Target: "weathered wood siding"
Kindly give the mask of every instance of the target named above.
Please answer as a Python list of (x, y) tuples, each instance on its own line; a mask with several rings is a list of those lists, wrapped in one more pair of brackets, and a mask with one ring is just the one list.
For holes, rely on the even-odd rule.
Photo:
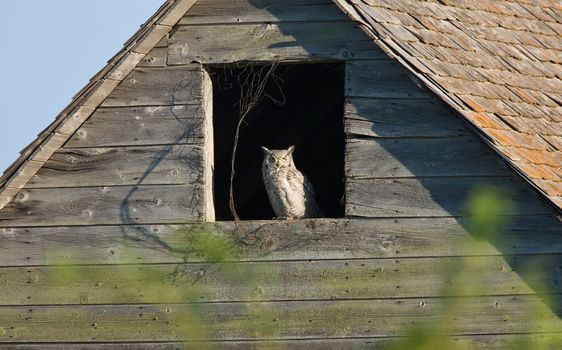
[[(556, 312), (544, 304), (535, 289), (537, 285), (548, 286), (551, 293), (560, 293), (561, 276), (558, 272), (562, 248), (559, 232), (560, 221), (553, 217), (545, 217), (539, 227), (527, 225), (527, 220), (511, 223), (501, 235), (474, 251), (467, 250), (459, 257), (459, 247), (482, 243), (453, 219), (322, 220), (296, 222), (293, 226), (283, 222), (257, 222), (224, 225), (245, 248), (247, 260), (212, 266), (201, 279), (202, 264), (195, 255), (184, 267), (182, 281), (165, 293), (138, 278), (150, 274), (166, 276), (173, 272), (182, 258), (160, 243), (164, 242), (171, 247), (185, 244), (174, 226), (99, 226), (2, 229), (1, 243), (11, 255), (2, 255), (2, 264), (7, 266), (0, 269), (1, 320), (5, 333), (0, 340), (16, 344), (26, 342), (46, 343), (71, 342), (69, 350), (84, 342), (84, 348), (110, 348), (109, 342), (147, 342), (138, 348), (169, 346), (158, 342), (181, 341), (167, 322), (193, 310), (184, 295), (197, 296), (197, 311), (204, 315), (215, 341), (242, 346), (257, 336), (254, 329), (272, 329), (267, 339), (280, 346), (296, 347), (295, 339), (329, 348), (359, 347), (364, 337), (386, 345), (412, 323), (435, 322), (442, 316), (443, 304), (456, 301), (463, 305), (463, 320), (455, 323), (456, 341), (465, 348), (484, 347), (492, 343), (505, 348), (521, 333), (529, 333), (529, 318), (539, 317), (542, 332), (557, 334), (562, 324)], [(527, 271), (517, 267), (530, 258), (541, 258), (546, 254), (553, 258), (538, 271)], [(450, 290), (441, 288), (444, 278), (462, 273), (463, 283)], [(249, 287), (246, 282), (251, 273), (258, 278)], [(114, 293), (116, 289), (134, 291), (123, 295)], [(63, 265), (70, 260), (80, 264), (73, 266)], [(227, 269), (228, 274), (216, 274), (220, 269)], [(480, 283), (485, 289), (471, 289)], [(330, 338), (325, 343), (315, 338)], [(66, 281), (69, 272), (75, 277)]]
[[(193, 349), (207, 345), (220, 349), (287, 348), (333, 349), (386, 348), (413, 325), (441, 320), (444, 305), (463, 300), (462, 319), (454, 322), (451, 340), (462, 349), (507, 348), (519, 341), (542, 341), (546, 336), (562, 340), (561, 306), (544, 304), (544, 287), (553, 300), (562, 298), (562, 225), (554, 210), (498, 158), (453, 113), (362, 33), (330, 0), (199, 0), (168, 36), (163, 39), (0, 214), (0, 349), (159, 349), (180, 349), (182, 339), (170, 322), (193, 311), (193, 303), (185, 301), (185, 294), (196, 293), (196, 308), (208, 324), (211, 343), (194, 343)], [(198, 255), (185, 257), (174, 248), (186, 246), (177, 224), (212, 219), (212, 138), (209, 82), (201, 65), (251, 60), (266, 61), (271, 59), (290, 61), (347, 61), (345, 118), (346, 146), (346, 218), (276, 222), (221, 223), (244, 251), (242, 259), (208, 267)], [(466, 198), (478, 185), (508, 188), (519, 212), (498, 235), (482, 240), (479, 232), (469, 232), (463, 222)], [(181, 262), (184, 281), (165, 293), (142, 282), (142, 275), (169, 276)], [(547, 259), (539, 271), (526, 271), (524, 262)], [(441, 288), (453, 275), (463, 273), (464, 284)], [(255, 285), (247, 286), (247, 275), (256, 275)], [(530, 316), (539, 321), (533, 329), (527, 321)], [(120, 289), (135, 290), (127, 295), (114, 294)], [(74, 275), (64, 282), (55, 277)], [(215, 273), (228, 268), (230, 275)], [(485, 289), (471, 289), (481, 283)]]
[(0, 211), (0, 226), (41, 226), (152, 223), (178, 223), (203, 220), (210, 214), (206, 202), (207, 193), (212, 192), (202, 170), (208, 167), (207, 145), (213, 142), (207, 135), (205, 120), (210, 119), (209, 102), (213, 100), (209, 93), (212, 89), (206, 73), (199, 64), (191, 64), (179, 67), (157, 67), (137, 68), (114, 90), (92, 116), (75, 133), (66, 145), (57, 151), (10, 204)]
[(489, 186), (507, 190), (516, 204), (520, 215), (537, 214), (554, 214), (555, 210), (497, 156), (448, 108), (417, 83), (399, 63), (387, 60), (370, 60), (348, 61), (345, 118), (345, 126), (348, 136), (346, 152), (346, 215), (362, 217), (432, 217), (461, 216), (469, 194), (478, 186)]

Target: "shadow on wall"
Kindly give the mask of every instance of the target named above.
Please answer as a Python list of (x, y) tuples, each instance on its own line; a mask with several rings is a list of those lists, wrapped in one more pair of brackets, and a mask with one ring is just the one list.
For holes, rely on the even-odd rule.
[[(395, 61), (379, 60), (382, 67), (390, 67), (389, 71), (396, 71), (396, 79), (381, 81), (376, 74), (362, 74), (357, 70), (347, 69), (346, 83), (346, 136), (348, 140), (346, 148), (346, 215), (350, 206), (357, 208), (354, 215), (370, 217), (395, 217), (401, 220), (408, 217), (455, 217), (473, 237), (493, 244), (509, 265), (537, 294), (542, 295), (553, 312), (562, 317), (562, 268), (562, 224), (555, 209), (505, 163), (456, 115), (454, 111), (425, 88)], [(466, 218), (471, 210), (469, 200), (475, 191), (482, 190), (500, 199), (495, 203), (479, 203), (480, 209), (503, 216), (494, 226), (495, 234), (483, 232), (484, 228), (471, 226)], [(248, 0), (256, 8), (267, 8), (272, 15), (278, 19), (290, 21), (292, 16), (289, 5), (268, 6), (269, 0)], [(314, 47), (306, 48), (311, 39), (296, 32), (290, 22), (278, 22), (279, 28), (285, 34), (293, 37), (296, 42), (302, 42), (305, 51), (314, 52)], [(348, 96), (359, 92), (354, 86), (368, 84), (371, 92), (355, 97)], [(302, 4), (301, 0), (287, 0), (288, 4)], [(367, 40), (371, 40), (367, 35), (357, 32)], [(363, 80), (359, 85), (355, 79)], [(376, 220), (372, 226), (376, 230)]]
[[(538, 196), (536, 192), (495, 157), (490, 149), (465, 127), (447, 106), (431, 97), (411, 99), (406, 92), (405, 97), (381, 98), (361, 96), (347, 98), (347, 113), (353, 117), (345, 121), (349, 140), (347, 148), (347, 158), (349, 170), (347, 191), (354, 191), (353, 196), (348, 195), (348, 205), (354, 205), (351, 216), (372, 217), (394, 217), (402, 222), (413, 221), (415, 217), (464, 217), (468, 196), (477, 188), (484, 185), (505, 189), (515, 207), (509, 215), (500, 234), (484, 235), (461, 219), (460, 221), (473, 236), (491, 242), (504, 257), (510, 266), (538, 294), (562, 292), (562, 249), (559, 241), (561, 224), (553, 208)], [(132, 190), (122, 204), (121, 218), (124, 225), (133, 223), (129, 203), (136, 190)], [(279, 27), (285, 33), (293, 36), (296, 42), (311, 42), (309, 38), (300, 37), (289, 24), (280, 23)], [(147, 175), (171, 151), (171, 147), (163, 150), (146, 171)], [(411, 91), (416, 95), (424, 91), (413, 82), (404, 82), (403, 91)], [(272, 15), (286, 18), (287, 12), (280, 7), (269, 7)], [(553, 312), (562, 317), (560, 298), (554, 298), (558, 302), (550, 305)], [(152, 232), (139, 229), (138, 235), (158, 239)], [(249, 0), (255, 7), (264, 7), (265, 1)], [(544, 278), (537, 280), (535, 274), (537, 263)], [(137, 239), (123, 232), (126, 239)], [(142, 177), (137, 184), (144, 183)], [(376, 220), (372, 228), (376, 231)]]
[[(145, 180), (173, 150), (175, 145), (183, 143), (188, 139), (193, 139), (194, 129), (201, 129), (201, 126), (193, 123), (186, 123), (182, 117), (177, 113), (173, 102), (169, 108), (170, 115), (173, 115), (177, 122), (186, 126), (183, 133), (178, 137), (173, 144), (165, 146), (155, 155), (150, 164), (138, 180), (136, 185), (143, 185)], [(124, 240), (128, 240), (139, 243), (148, 240), (147, 244), (155, 243), (163, 248), (176, 253), (180, 252), (159, 238), (157, 233), (143, 226), (127, 227), (121, 226), (121, 235)], [(134, 217), (134, 211), (131, 207), (131, 203), (135, 202), (134, 195), (138, 192), (139, 188), (135, 186), (127, 193), (120, 206), (120, 218), (122, 224), (130, 225), (139, 222)], [(176, 157), (179, 159), (185, 159), (184, 165), (186, 169), (193, 173), (199, 173), (201, 170), (201, 165), (195, 160), (199, 158), (186, 153)], [(177, 85), (176, 90), (172, 95), (173, 97), (177, 94), (182, 94), (182, 90), (191, 88), (190, 84), (191, 82), (187, 80)], [(194, 201), (200, 200), (198, 194), (194, 192), (198, 189), (194, 186), (192, 194), (186, 193)], [(198, 205), (191, 205), (193, 211), (197, 210)], [(197, 152), (197, 148), (192, 148), (190, 152)], [(198, 123), (203, 124), (203, 119)]]

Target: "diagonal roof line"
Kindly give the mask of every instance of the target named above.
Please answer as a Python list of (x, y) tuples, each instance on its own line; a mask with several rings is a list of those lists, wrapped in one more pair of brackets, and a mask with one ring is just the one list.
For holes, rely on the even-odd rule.
[(489, 134), (475, 122), (476, 118), (484, 116), (481, 113), (453, 94), (447, 93), (447, 90), (440, 84), (429, 76), (423, 73), (423, 64), (414, 57), (409, 55), (385, 30), (384, 25), (377, 23), (359, 6), (352, 0), (333, 0), (352, 20), (356, 21), (365, 33), (369, 36), (386, 52), (400, 63), (419, 79), (429, 89), (448, 105), (462, 118), (475, 133), (503, 159), (507, 162), (511, 168), (530, 184), (559, 211), (562, 211), (562, 201), (558, 201), (556, 197), (551, 196), (531, 179), (525, 171), (512, 161), (508, 155), (493, 142), (494, 136)]
[[(105, 99), (117, 86), (172, 29), (188, 10), (195, 4), (196, 0), (167, 0), (160, 8), (125, 44), (123, 49), (114, 56), (102, 70), (93, 77), (90, 81), (73, 99), (49, 127), (39, 134), (38, 138), (20, 152), (20, 157), (8, 168), (0, 179), (0, 209), (7, 205), (20, 190), (54, 153), (58, 149), (64, 145), (71, 136), (93, 113)], [(498, 145), (493, 134), (491, 134), (477, 122), (488, 117), (468, 102), (447, 91), (447, 87), (423, 72), (428, 70), (424, 65), (402, 48), (399, 40), (395, 40), (390, 32), (370, 14), (364, 12), (360, 0), (333, 0), (339, 8), (360, 26), (364, 32), (372, 38), (374, 42), (391, 56), (395, 58), (434, 93), (447, 104), (495, 151), (517, 172), (553, 204), (558, 210), (562, 210), (562, 197), (550, 196), (545, 189), (535, 182), (527, 172), (512, 161), (511, 156)]]
[(71, 102), (58, 116), (52, 124), (39, 134), (38, 138), (20, 152), (20, 156), (5, 172), (0, 179), (0, 210), (9, 203), (19, 191), (35, 174), (52, 155), (56, 150), (63, 146), (72, 135), (93, 113), (117, 86), (172, 29), (191, 7), (195, 4), (196, 0), (167, 0), (140, 28), (124, 45), (123, 49), (108, 61), (107, 65), (96, 74), (85, 87), (76, 94)]

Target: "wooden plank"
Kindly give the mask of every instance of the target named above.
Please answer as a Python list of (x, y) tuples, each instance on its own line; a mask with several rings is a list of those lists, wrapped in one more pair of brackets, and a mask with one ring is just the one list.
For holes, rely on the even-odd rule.
[(201, 185), (188, 184), (190, 185), (90, 187), (62, 189), (58, 188), (22, 190), (10, 204), (0, 211), (0, 227), (68, 225), (114, 224), (143, 223), (177, 223), (193, 221), (201, 217)]
[(511, 177), (513, 173), (492, 152), (481, 140), (474, 136), (472, 137), (442, 138), (436, 139), (421, 138), (410, 139), (348, 139), (346, 149), (346, 177), (363, 179), (368, 178), (423, 177), (456, 176), (500, 176)]
[(345, 130), (347, 134), (354, 135), (380, 137), (453, 137), (471, 134), (460, 118), (457, 117), (439, 101), (435, 99), (422, 100), (402, 99), (354, 98), (348, 98), (345, 107)]
[[(41, 342), (132, 341), (225, 340), (323, 338), (391, 336), (403, 334), (414, 325), (432, 327), (445, 321), (453, 334), (494, 334), (521, 333), (539, 329), (543, 332), (560, 332), (562, 321), (538, 296), (494, 296), (486, 297), (439, 299), (416, 298), (412, 299), (254, 303), (234, 303), (170, 305), (76, 306), (1, 307), (0, 314), (3, 331), (0, 335), (0, 342)], [(183, 322), (199, 331), (182, 332), (179, 323)], [(443, 303), (455, 305), (455, 313), (448, 316)]]
[(177, 144), (184, 143), (201, 144), (203, 137), (203, 118), (201, 105), (179, 105), (178, 106), (146, 107), (99, 108), (77, 131), (70, 139), (65, 146), (70, 148), (85, 147), (102, 147), (115, 146)]
[(143, 28), (140, 30), (146, 30), (142, 37), (137, 39), (134, 43), (132, 49), (133, 52), (146, 54), (150, 52), (164, 37), (166, 37), (172, 28), (171, 26), (158, 24), (154, 24)]
[[(94, 342), (90, 343), (46, 343), (10, 344), (4, 345), (0, 344), (0, 350), (80, 350), (157, 350), (184, 350), (185, 348), (184, 343), (153, 342), (137, 343), (139, 342), (123, 343), (99, 343)], [(215, 343), (201, 344), (203, 348), (211, 346), (216, 349)], [(226, 349), (235, 348), (237, 347), (225, 347)]]
[(109, 95), (114, 91), (119, 84), (120, 84), (121, 80), (103, 79), (96, 82), (92, 81), (93, 84), (91, 88), (85, 91), (83, 96), (81, 93), (74, 98), (79, 99), (77, 98), (83, 99), (80, 104), (89, 108), (97, 108), (102, 102), (106, 100)]
[(346, 95), (352, 97), (396, 98), (432, 98), (431, 93), (420, 83), (415, 83), (412, 76), (407, 69), (401, 65), (397, 61), (387, 58), (385, 59), (375, 60), (347, 61), (346, 68)]
[(188, 64), (192, 62), (198, 62), (206, 64), (215, 63), (230, 63), (244, 61), (266, 61), (279, 60), (283, 61), (306, 60), (329, 60), (373, 58), (383, 57), (383, 53), (353, 22), (343, 21), (339, 22), (298, 22), (283, 24), (256, 24), (180, 26), (170, 39), (168, 63), (172, 65)]
[(204, 118), (204, 134), (203, 157), (203, 161), (199, 169), (202, 173), (204, 188), (204, 206), (205, 210), (204, 215), (204, 220), (207, 222), (215, 222), (214, 191), (214, 173), (215, 153), (214, 149), (215, 145), (214, 138), (215, 140), (213, 120), (213, 109), (214, 105), (213, 94), (213, 85), (212, 80), (208, 72), (206, 70), (203, 74), (202, 88), (203, 92), (202, 104), (201, 106)]
[[(554, 216), (516, 217), (506, 225), (504, 231), (484, 242), (478, 239), (479, 231), (474, 238), (457, 220), (450, 218), (416, 218), (368, 220), (360, 219), (342, 219), (298, 220), (290, 223), (273, 221), (262, 222), (256, 221), (220, 224), (233, 238), (242, 253), (239, 259), (245, 261), (268, 261), (413, 257), (533, 254), (562, 254), (562, 241), (559, 234), (562, 222)], [(184, 260), (185, 246), (189, 246), (189, 241), (177, 226), (149, 225), (145, 226), (132, 226), (42, 227), (12, 228), (0, 229), (0, 266), (30, 266), (61, 264), (178, 263)], [(201, 262), (201, 257), (189, 253), (185, 258), (191, 262)]]
[(101, 106), (106, 107), (129, 106), (154, 106), (196, 104), (201, 100), (201, 93), (202, 70), (201, 65), (191, 65), (187, 66), (162, 68), (136, 68), (121, 82), (105, 100)]
[(364, 217), (384, 217), (457, 216), (462, 215), (470, 193), (481, 186), (491, 186), (503, 190), (512, 197), (516, 204), (518, 213), (523, 215), (540, 214), (555, 214), (554, 209), (541, 198), (528, 185), (518, 178), (469, 177), (402, 179), (347, 180), (346, 201), (346, 215)]
[(33, 177), (40, 168), (44, 165), (43, 161), (28, 160), (23, 163), (14, 175), (10, 178), (5, 182), (6, 183), (1, 184), (7, 188), (20, 189), (24, 187), (29, 180), (29, 179)]
[[(333, 350), (380, 349), (395, 349), (398, 342), (402, 344), (409, 340), (403, 338), (399, 339), (383, 337), (359, 337), (355, 338), (298, 339), (286, 340), (261, 340), (200, 342), (194, 343), (164, 342), (104, 343), (64, 343), (50, 344), (46, 343), (30, 344), (18, 344), (0, 345), (0, 350), (143, 350), (180, 350), (193, 348), (227, 350), (237, 350), (241, 349), (252, 350), (275, 349), (288, 349)], [(453, 344), (454, 349), (463, 350), (488, 349), (509, 349), (518, 344), (557, 344), (562, 343), (562, 333), (528, 333), (524, 334), (471, 335), (443, 337), (429, 337), (430, 341), (441, 341), (448, 345)]]
[[(214, 264), (119, 265), (97, 266), (27, 267), (0, 268), (0, 305), (44, 305), (89, 304), (100, 305), (138, 303), (181, 303), (188, 299), (200, 302), (213, 302), (307, 300), (329, 300), (377, 298), (396, 298), (495, 295), (516, 295), (534, 294), (538, 292), (562, 293), (562, 272), (558, 267), (562, 260), (562, 255), (534, 258), (522, 255), (507, 257), (475, 257), (423, 258), (320, 261), (250, 262)], [(534, 266), (541, 260), (540, 268), (525, 272), (525, 268), (515, 269), (510, 266)], [(174, 280), (171, 276), (181, 270), (181, 276)]]
[(56, 132), (63, 135), (71, 136), (75, 131), (80, 126), (91, 116), (95, 109), (90, 107), (78, 106), (73, 111), (69, 113), (57, 128)]
[(165, 13), (163, 15), (159, 20), (158, 18), (158, 23), (162, 25), (173, 26), (177, 24), (177, 23), (194, 4), (198, 0), (181, 0), (171, 4), (170, 9)]
[(156, 47), (151, 50), (142, 60), (136, 67), (167, 67), (167, 60), (168, 50), (167, 45), (163, 47)]
[(1, 186), (0, 187), (0, 208), (2, 208), (13, 200), (13, 198), (17, 195), (20, 190), (18, 189)]
[(201, 146), (185, 145), (167, 145), (163, 146), (147, 146), (108, 148), (62, 148), (54, 154), (27, 184), (25, 188), (39, 188), (93, 186), (137, 185), (158, 184), (185, 184), (202, 182), (203, 150)]
[(269, 23), (303, 21), (325, 21), (344, 20), (348, 19), (338, 7), (330, 0), (211, 0), (199, 0), (196, 3), (179, 22), (180, 25), (203, 24), (236, 23), (252, 23), (265, 22)]
[(112, 69), (107, 73), (106, 78), (109, 79), (120, 81), (124, 79), (139, 63), (145, 55), (140, 53), (130, 52), (124, 54), (118, 61)]

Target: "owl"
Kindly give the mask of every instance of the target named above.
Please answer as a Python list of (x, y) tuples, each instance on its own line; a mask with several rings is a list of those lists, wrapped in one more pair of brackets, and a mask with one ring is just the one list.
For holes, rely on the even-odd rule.
[(285, 219), (293, 219), (323, 217), (323, 213), (319, 207), (315, 198), (315, 192), (310, 182), (295, 166), (292, 155), (296, 147), (292, 146), (285, 150), (270, 150), (262, 146), (265, 156), (262, 167), (262, 171), (263, 179), (271, 205), (277, 217)]

